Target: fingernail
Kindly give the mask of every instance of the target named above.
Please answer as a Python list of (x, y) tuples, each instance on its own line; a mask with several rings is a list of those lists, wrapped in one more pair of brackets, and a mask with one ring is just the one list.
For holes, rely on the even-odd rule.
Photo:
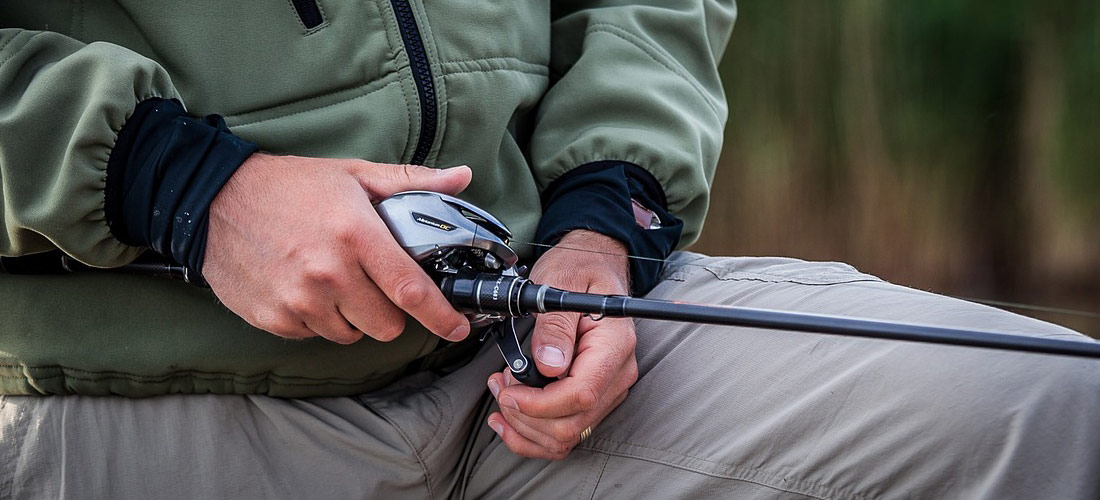
[(465, 167), (466, 168), (470, 168), (466, 165), (458, 165), (450, 167), (449, 167), (442, 169), (436, 169), (436, 173), (439, 174), (450, 173), (456, 169)]
[(551, 346), (541, 346), (536, 353), (537, 359), (546, 365), (554, 367), (560, 367), (566, 365), (566, 359), (564, 353), (558, 348)]
[(503, 427), (501, 423), (492, 419), (488, 419), (488, 425), (498, 436), (502, 436), (503, 431)]
[(499, 405), (510, 408), (514, 410), (519, 410), (518, 404), (515, 399), (509, 396), (505, 396), (499, 399)]
[(455, 329), (447, 335), (446, 339), (450, 341), (458, 341), (464, 339), (468, 335), (470, 331), (470, 327), (467, 325), (461, 325)]
[(488, 387), (495, 400), (501, 389), (498, 383), (494, 380), (490, 379), (488, 382)]

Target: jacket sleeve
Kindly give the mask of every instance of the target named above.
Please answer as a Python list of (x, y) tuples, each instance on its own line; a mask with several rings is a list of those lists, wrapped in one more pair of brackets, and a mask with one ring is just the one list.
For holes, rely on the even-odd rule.
[(552, 182), (573, 168), (600, 161), (622, 161), (638, 165), (650, 172), (664, 188), (670, 211), (685, 222), (680, 247), (696, 241), (708, 206), (709, 189), (720, 150), (727, 110), (717, 66), (731, 31), (736, 12), (733, 0), (555, 0), (552, 4), (551, 86), (541, 103), (531, 146), (534, 171), (540, 190), (545, 190)]
[(135, 258), (143, 249), (126, 246), (112, 236), (106, 223), (104, 209), (107, 162), (118, 133), (139, 102), (151, 97), (179, 98), (165, 70), (153, 61), (127, 49), (103, 42), (86, 44), (57, 33), (16, 29), (0, 29), (0, 216), (0, 256), (16, 256), (58, 249), (88, 264), (105, 267), (119, 266)]

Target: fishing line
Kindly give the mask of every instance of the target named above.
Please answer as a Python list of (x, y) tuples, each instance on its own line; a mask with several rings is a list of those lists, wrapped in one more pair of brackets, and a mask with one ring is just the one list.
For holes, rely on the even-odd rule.
[(992, 306), (1028, 310), (1047, 313), (1069, 315), (1090, 318), (1100, 319), (1100, 313), (1081, 310), (1054, 307), (1020, 303), (960, 296), (951, 296), (951, 297)]
[[(1027, 310), (1046, 313), (1100, 319), (1100, 313), (1082, 310), (1046, 306), (1006, 301), (953, 295), (940, 293), (948, 297), (991, 306)], [(512, 243), (549, 249), (554, 248), (608, 256), (621, 257), (622, 255), (617, 253), (578, 248), (558, 245), (554, 245), (516, 240), (512, 240)], [(656, 262), (664, 264), (670, 263), (670, 260), (634, 255), (625, 255), (629, 259)], [(712, 272), (717, 272), (706, 265), (689, 262), (680, 262), (678, 265), (699, 267)]]
[[(518, 265), (519, 257), (507, 242), (513, 235), (489, 213), (460, 199), (438, 193), (413, 191), (393, 195), (376, 205), (376, 210), (399, 245), (432, 276), (449, 302), (469, 317), (472, 325), (487, 325), (512, 372), (525, 384), (539, 386), (549, 382), (538, 374), (524, 353), (514, 329), (513, 318), (554, 311), (578, 312), (600, 317), (629, 317), (731, 326), (752, 327), (891, 340), (909, 341), (1100, 358), (1100, 344), (867, 319), (719, 305), (695, 304), (624, 296), (573, 292), (529, 282)], [(59, 251), (12, 259), (0, 258), (0, 271), (27, 274), (70, 273), (89, 269)], [(181, 273), (168, 262), (154, 256), (155, 262), (135, 262), (117, 269), (147, 275), (162, 275), (191, 282), (187, 273)], [(665, 263), (670, 260), (566, 246), (517, 241), (521, 245)], [(678, 265), (700, 267), (716, 274), (720, 273), (709, 266), (688, 261)]]

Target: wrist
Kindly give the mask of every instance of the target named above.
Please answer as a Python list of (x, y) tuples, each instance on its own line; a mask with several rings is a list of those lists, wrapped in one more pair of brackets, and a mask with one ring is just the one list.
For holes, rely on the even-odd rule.
[(585, 229), (574, 229), (564, 234), (557, 245), (574, 247), (583, 246), (587, 250), (610, 256), (619, 256), (625, 259), (628, 254), (627, 246), (621, 241), (613, 237), (598, 232)]
[(187, 267), (197, 276), (201, 275), (210, 205), (224, 184), (236, 170), (258, 147), (231, 134), (220, 116), (211, 115), (201, 119), (189, 116), (178, 101), (153, 98), (140, 103), (121, 131), (108, 159), (105, 201), (105, 217), (113, 235), (127, 245), (149, 248)]
[(659, 184), (648, 172), (635, 165), (623, 162), (608, 161), (592, 163), (571, 170), (553, 182), (543, 193), (544, 212), (537, 231), (535, 241), (542, 244), (554, 244), (568, 231), (582, 228), (610, 236), (623, 243), (629, 255), (643, 257), (629, 260), (632, 294), (644, 294), (656, 285), (663, 260), (669, 255), (679, 241), (683, 223), (669, 212)]
[(588, 272), (593, 275), (606, 278), (612, 278), (622, 286), (618, 293), (629, 294), (631, 276), (629, 264), (628, 249), (623, 242), (613, 237), (594, 231), (583, 229), (577, 229), (567, 232), (554, 247), (581, 254), (565, 256), (574, 263), (578, 273)]

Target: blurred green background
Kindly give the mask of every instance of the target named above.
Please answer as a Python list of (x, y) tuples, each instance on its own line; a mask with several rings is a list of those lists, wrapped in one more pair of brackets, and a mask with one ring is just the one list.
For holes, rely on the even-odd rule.
[(702, 238), (694, 250), (727, 255), (783, 255), (815, 260), (840, 260), (893, 282), (946, 294), (1087, 311), (1093, 314), (1061, 314), (1016, 310), (1100, 337), (1100, 121), (1100, 3), (1090, 1), (928, 0), (919, 2), (754, 0), (739, 2), (739, 19), (721, 67), (731, 108), (725, 146), (715, 179), (714, 196)]

